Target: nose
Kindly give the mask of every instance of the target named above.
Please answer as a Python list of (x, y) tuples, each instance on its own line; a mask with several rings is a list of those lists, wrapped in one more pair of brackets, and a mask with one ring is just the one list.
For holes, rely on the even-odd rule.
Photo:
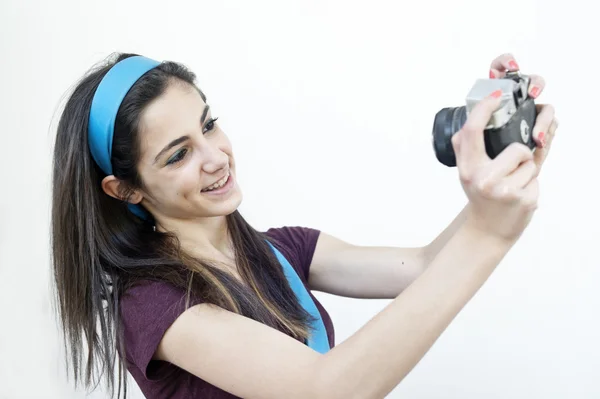
[(221, 150), (218, 146), (214, 144), (206, 141), (202, 149), (202, 169), (204, 172), (212, 174), (224, 168), (228, 165), (229, 160), (227, 154)]

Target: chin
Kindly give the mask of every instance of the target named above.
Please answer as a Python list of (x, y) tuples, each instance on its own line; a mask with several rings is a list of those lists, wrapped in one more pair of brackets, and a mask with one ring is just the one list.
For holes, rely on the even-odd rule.
[(226, 216), (233, 214), (234, 212), (238, 210), (241, 203), (241, 197), (240, 199), (230, 204), (222, 204), (224, 205), (220, 210), (220, 212), (218, 212), (219, 215)]
[(223, 216), (227, 216), (235, 212), (239, 207), (242, 201), (243, 196), (240, 190), (237, 187), (234, 192), (228, 198), (221, 201), (215, 202), (212, 201), (209, 203), (204, 202), (202, 208), (202, 212), (205, 216), (214, 217)]

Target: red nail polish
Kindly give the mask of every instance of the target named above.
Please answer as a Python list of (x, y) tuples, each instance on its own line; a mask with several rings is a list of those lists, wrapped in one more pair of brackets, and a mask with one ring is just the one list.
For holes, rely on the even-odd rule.
[(509, 62), (509, 66), (511, 69), (518, 70), (519, 68), (518, 63), (517, 65), (516, 61), (513, 60)]
[(537, 86), (534, 86), (531, 90), (530, 94), (533, 98), (537, 98), (539, 94), (540, 90)]
[(497, 90), (493, 92), (490, 96), (494, 98), (499, 98), (502, 94), (502, 90)]
[(496, 78), (496, 77), (495, 73), (491, 70), (489, 72), (489, 78), (492, 79)]
[(544, 136), (545, 138), (545, 134), (544, 132), (540, 132), (538, 135), (538, 141), (541, 146), (541, 147), (545, 147), (546, 142)]

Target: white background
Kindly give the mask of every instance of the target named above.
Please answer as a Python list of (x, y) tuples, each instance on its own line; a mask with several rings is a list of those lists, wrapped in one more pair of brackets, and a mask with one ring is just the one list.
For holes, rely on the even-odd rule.
[[(561, 128), (541, 177), (542, 203), (532, 224), (502, 264), (390, 398), (600, 398), (600, 315), (600, 273), (597, 263), (599, 229), (597, 155), (598, 147), (598, 24), (595, 3), (582, 0), (560, 1), (509, 0), (495, 2), (468, 0), (381, 1), (304, 0), (300, 1), (34, 1), (3, 0), (0, 6), (1, 67), (0, 264), (0, 398), (85, 398), (84, 391), (75, 392), (63, 377), (59, 339), (49, 295), (49, 217), (51, 146), (60, 98), (87, 69), (114, 51), (136, 52), (154, 58), (181, 61), (194, 70), (221, 125), (235, 145), (240, 182), (245, 196), (241, 211), (258, 229), (284, 225), (302, 225), (318, 228), (357, 244), (410, 246), (425, 244), (446, 226), (466, 201), (454, 170), (436, 162), (430, 142), (433, 117), (441, 107), (463, 105), (465, 95), (477, 78), (486, 78), (490, 61), (500, 53), (513, 52), (525, 73), (539, 73), (547, 79), (547, 87), (540, 101), (555, 104)], [(338, 345), (375, 315), (388, 301), (353, 300), (318, 294), (335, 322)], [(88, 397), (106, 397), (99, 390)], [(143, 397), (135, 387), (134, 398)]]

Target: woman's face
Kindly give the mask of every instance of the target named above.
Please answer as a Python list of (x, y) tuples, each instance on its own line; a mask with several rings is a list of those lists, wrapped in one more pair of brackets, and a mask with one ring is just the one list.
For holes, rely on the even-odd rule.
[(140, 134), (141, 158), (138, 168), (144, 184), (142, 204), (153, 214), (157, 221), (172, 219), (193, 219), (227, 215), (235, 211), (241, 202), (242, 195), (236, 181), (234, 158), (231, 145), (227, 137), (215, 121), (209, 108), (195, 88), (182, 82), (171, 83), (165, 93), (151, 103), (142, 114), (139, 130)]

